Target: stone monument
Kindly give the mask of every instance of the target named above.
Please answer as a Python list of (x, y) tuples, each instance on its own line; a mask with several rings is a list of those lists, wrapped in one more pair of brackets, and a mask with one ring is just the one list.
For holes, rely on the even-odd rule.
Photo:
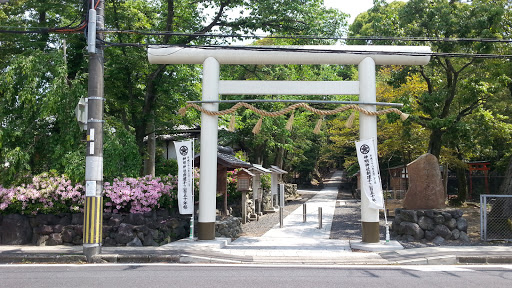
[(409, 186), (403, 203), (403, 207), (410, 210), (423, 209), (438, 209), (445, 208), (445, 197), (441, 174), (439, 166), (438, 160), (434, 155), (427, 153), (407, 165), (409, 180)]

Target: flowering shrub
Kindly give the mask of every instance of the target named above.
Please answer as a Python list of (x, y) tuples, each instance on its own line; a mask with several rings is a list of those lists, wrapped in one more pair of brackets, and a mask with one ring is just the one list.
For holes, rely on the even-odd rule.
[(80, 211), (84, 201), (84, 187), (79, 184), (73, 186), (70, 181), (64, 176), (57, 176), (51, 173), (43, 173), (33, 177), (31, 184), (23, 184), (17, 187), (7, 188), (0, 186), (0, 212), (7, 213), (35, 214), (40, 213), (44, 214), (66, 212), (76, 212)]
[[(0, 187), (0, 213), (5, 214), (17, 213), (34, 215), (40, 213), (46, 214), (68, 212), (79, 212), (83, 211), (85, 196), (84, 186), (80, 184), (72, 185), (70, 180), (63, 176), (56, 176), (50, 173), (44, 173), (32, 178), (32, 183), (10, 188)], [(112, 213), (128, 212), (133, 213), (145, 213), (157, 208), (164, 208), (177, 207), (177, 176), (167, 176), (154, 178), (150, 176), (135, 178), (114, 179), (112, 183), (105, 182), (103, 187), (104, 195), (104, 211)], [(195, 191), (198, 191), (198, 170), (195, 170)]]
[(122, 180), (115, 178), (112, 184), (104, 182), (104, 194), (105, 212), (118, 213), (122, 212), (139, 213), (144, 213), (149, 212), (155, 208), (174, 206), (177, 198), (177, 177), (169, 175), (161, 178), (148, 176), (140, 178), (125, 178)]
[(227, 171), (227, 184), (228, 202), (231, 203), (238, 203), (241, 199), (241, 192), (237, 190), (237, 181), (236, 174), (239, 169), (236, 169), (232, 171)]

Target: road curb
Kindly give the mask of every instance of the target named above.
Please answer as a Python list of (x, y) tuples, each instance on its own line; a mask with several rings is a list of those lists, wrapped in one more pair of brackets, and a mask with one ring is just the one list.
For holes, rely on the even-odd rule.
[[(346, 259), (303, 259), (287, 259), (267, 257), (259, 257), (255, 259), (231, 259), (220, 257), (204, 255), (182, 254), (100, 254), (92, 257), (91, 263), (181, 263), (198, 263), (239, 264), (245, 263), (247, 264), (276, 263), (283, 264), (290, 263), (328, 264), (353, 264), (358, 263), (371, 264), (372, 261), (367, 259), (360, 259), (357, 261), (350, 261)], [(394, 261), (389, 259), (387, 264), (414, 265), (444, 265), (467, 264), (512, 264), (512, 255), (502, 256), (465, 256), (446, 255), (435, 257), (423, 257)], [(59, 254), (37, 253), (14, 253), (8, 254), (0, 255), (0, 264), (31, 263), (55, 263), (66, 264), (70, 263), (81, 264), (89, 263), (84, 255), (76, 254)], [(376, 264), (385, 264), (381, 262)]]
[(29, 254), (16, 254), (0, 255), (0, 263), (4, 264), (19, 263), (87, 263), (87, 259), (84, 255), (72, 254), (74, 255), (51, 254), (42, 253), (40, 254)]
[[(29, 263), (57, 263), (61, 264), (76, 263), (74, 264), (88, 263), (86, 256), (77, 254), (67, 255), (43, 253), (39, 254), (33, 253), (29, 254), (13, 253), (14, 254), (0, 255), (0, 264)], [(94, 255), (89, 263), (180, 263), (180, 255), (172, 255), (164, 254), (166, 255), (156, 254), (139, 255), (127, 254), (97, 254), (99, 255)]]
[(226, 259), (211, 257), (200, 256), (188, 255), (184, 254), (179, 257), (179, 263), (189, 264), (192, 263), (201, 263), (222, 264), (240, 264), (244, 263), (247, 264), (250, 262), (246, 262), (239, 260), (234, 260)]
[(458, 256), (457, 259), (457, 263), (462, 264), (512, 264), (512, 256)]
[(444, 256), (426, 257), (418, 257), (409, 259), (401, 260), (389, 260), (391, 264), (392, 263), (402, 265), (452, 265), (457, 264), (457, 257), (454, 255), (442, 255)]
[(100, 254), (92, 257), (92, 263), (180, 263), (180, 255), (172, 255), (164, 254), (166, 255), (157, 254), (137, 255), (115, 254)]

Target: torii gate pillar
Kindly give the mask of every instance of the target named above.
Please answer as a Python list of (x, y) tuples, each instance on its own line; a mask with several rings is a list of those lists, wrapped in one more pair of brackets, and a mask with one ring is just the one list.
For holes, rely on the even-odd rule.
[[(200, 142), (201, 164), (199, 213), (198, 222), (198, 239), (203, 240), (211, 240), (215, 239), (216, 203), (217, 163), (218, 122), (218, 116), (210, 116), (201, 112), (201, 129)], [(203, 64), (202, 100), (219, 100), (219, 88), (220, 64), (214, 57), (208, 57)], [(203, 107), (211, 111), (218, 111), (218, 103), (204, 103)]]
[[(367, 57), (360, 62), (358, 66), (359, 80), (359, 87), (360, 91), (359, 98), (359, 102), (376, 103), (376, 87), (375, 62), (371, 57)], [(380, 240), (379, 225), (379, 209), (374, 209), (369, 207), (369, 200), (363, 196), (361, 199), (361, 211), (362, 233), (362, 242), (369, 243), (378, 243)], [(360, 127), (360, 140), (364, 140), (373, 138), (377, 139), (377, 117), (359, 113)], [(361, 107), (369, 111), (376, 111), (376, 105), (361, 105)], [(360, 195), (366, 195), (364, 191)], [(363, 181), (362, 177), (359, 181)], [(363, 187), (362, 182), (360, 187)]]

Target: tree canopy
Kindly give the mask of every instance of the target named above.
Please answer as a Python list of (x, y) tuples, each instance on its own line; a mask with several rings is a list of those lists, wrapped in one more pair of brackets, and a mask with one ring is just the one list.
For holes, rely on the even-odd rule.
[[(154, 142), (152, 135), (172, 132), (177, 125), (194, 125), (199, 120), (196, 112), (185, 118), (178, 116), (176, 112), (188, 100), (198, 100), (200, 96), (200, 69), (193, 65), (150, 65), (147, 60), (145, 44), (189, 45), (198, 45), (227, 43), (225, 38), (199, 37), (200, 34), (211, 32), (255, 34), (260, 31), (277, 35), (311, 35), (342, 36), (346, 15), (336, 10), (325, 8), (322, 1), (294, 1), (290, 0), (270, 1), (209, 1), (167, 0), (153, 1), (131, 0), (105, 1), (105, 29), (119, 32), (105, 34), (105, 117), (106, 121), (105, 156), (105, 177), (109, 179), (119, 175), (133, 176), (135, 169), (141, 174), (152, 174), (151, 169), (143, 169), (141, 163), (137, 164), (142, 158), (150, 159), (148, 167), (154, 166), (155, 150), (147, 149), (145, 142)], [(74, 121), (74, 108), (80, 97), (86, 96), (87, 62), (83, 29), (89, 1), (49, 1), (39, 2), (16, 0), (1, 5), (0, 25), (7, 28), (2, 43), (1, 101), (0, 159), (2, 163), (2, 182), (6, 185), (21, 181), (30, 174), (53, 169), (70, 175), (74, 181), (83, 180), (83, 134)], [(27, 34), (9, 31), (26, 30)], [(175, 35), (174, 32), (187, 34), (187, 36)], [(164, 31), (157, 35), (151, 31)]]
[[(425, 85), (421, 92), (402, 96), (400, 100), (413, 113), (410, 121), (429, 131), (427, 151), (457, 168), (458, 179), (462, 181), (459, 186), (459, 193), (465, 188), (465, 161), (489, 160), (497, 167), (503, 170), (506, 165), (505, 159), (511, 155), (510, 146), (502, 144), (510, 141), (510, 111), (503, 110), (501, 104), (510, 102), (510, 86), (511, 76), (508, 61), (492, 59), (482, 59), (477, 55), (510, 53), (510, 45), (484, 40), (510, 38), (510, 19), (510, 1), (491, 1), (483, 0), (470, 2), (441, 0), (412, 0), (405, 3), (394, 2), (390, 4), (378, 0), (373, 8), (358, 16), (349, 29), (351, 36), (374, 36), (403, 37), (399, 43), (390, 39), (379, 41), (365, 40), (377, 44), (407, 44), (412, 37), (429, 38), (427, 43), (435, 53), (442, 53), (434, 57), (429, 65), (422, 67), (408, 67), (394, 70), (386, 82), (393, 87), (401, 87), (419, 76)], [(455, 57), (455, 53), (470, 55), (465, 57)], [(491, 133), (480, 130), (492, 126)], [(464, 191), (460, 196), (465, 199)]]
[[(511, 1), (503, 0), (454, 1), (446, 0), (411, 0), (404, 2), (375, 1), (373, 7), (356, 18), (353, 24), (347, 27), (347, 15), (340, 11), (324, 7), (321, 0), (301, 1), (193, 0), (107, 0), (105, 4), (105, 35), (103, 43), (105, 54), (105, 178), (153, 174), (157, 155), (155, 136), (174, 132), (179, 125), (199, 125), (199, 112), (189, 112), (184, 118), (177, 113), (187, 100), (200, 100), (201, 70), (199, 65), (152, 65), (147, 62), (146, 45), (214, 45), (249, 42), (236, 35), (267, 34), (268, 38), (255, 37), (254, 45), (272, 45), (335, 44), (342, 35), (351, 39), (342, 44), (429, 45), (436, 56), (425, 67), (378, 67), (378, 101), (404, 103), (403, 111), (412, 115), (404, 123), (391, 114), (379, 118), (379, 151), (383, 167), (403, 165), (428, 151), (463, 174), (465, 161), (491, 160), (494, 170), (503, 172), (512, 160), (512, 120), (512, 69), (510, 59), (479, 57), (483, 55), (512, 55), (510, 42), (486, 41), (511, 39)], [(40, 1), (12, 0), (0, 6), (0, 185), (20, 184), (31, 175), (51, 170), (68, 175), (73, 181), (80, 182), (84, 176), (84, 134), (76, 123), (74, 109), (79, 99), (87, 95), (87, 55), (85, 31), (86, 15), (91, 1)], [(293, 129), (285, 129), (290, 115), (262, 119), (261, 133), (254, 135), (251, 130), (260, 118), (247, 110), (239, 110), (236, 115), (236, 132), (221, 131), (220, 142), (246, 151), (249, 161), (266, 165), (276, 164), (300, 176), (302, 182), (308, 182), (318, 174), (335, 167), (343, 167), (352, 171), (357, 168), (353, 142), (358, 139), (357, 117), (352, 128), (344, 127), (351, 112), (324, 117), (322, 133), (312, 134), (319, 116), (306, 111), (295, 111)], [(357, 80), (354, 66), (316, 65), (222, 65), (221, 78), (228, 80)], [(284, 103), (260, 103), (257, 107), (270, 111), (284, 108)], [(331, 100), (358, 100), (353, 96), (334, 96)], [(281, 95), (266, 95), (265, 99), (290, 99)], [(228, 126), (230, 117), (220, 118), (220, 125)], [(330, 109), (332, 105), (322, 104), (316, 108)], [(240, 95), (229, 99), (246, 99)], [(306, 99), (298, 94), (294, 99)], [(214, 33), (225, 36), (206, 35)]]

